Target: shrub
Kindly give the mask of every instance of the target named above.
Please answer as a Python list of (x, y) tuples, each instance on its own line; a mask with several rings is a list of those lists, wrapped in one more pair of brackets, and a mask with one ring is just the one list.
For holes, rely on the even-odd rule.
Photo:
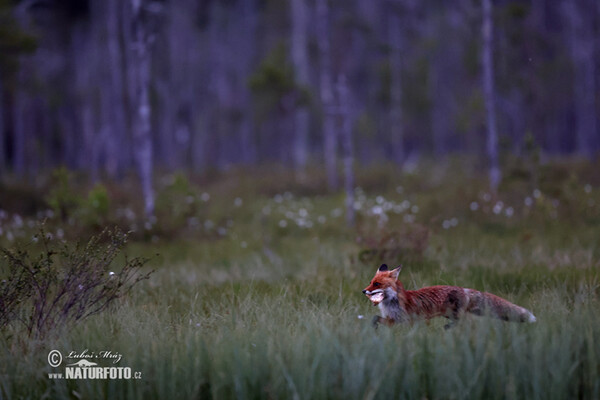
[(41, 338), (56, 329), (82, 320), (90, 316), (106, 310), (113, 301), (127, 294), (135, 284), (148, 277), (152, 272), (142, 273), (141, 269), (147, 260), (140, 258), (129, 259), (125, 256), (123, 265), (119, 270), (111, 271), (111, 267), (127, 242), (127, 235), (117, 230), (113, 231), (106, 230), (91, 239), (85, 244), (72, 245), (54, 240), (41, 229), (35, 239), (42, 244), (42, 250), (39, 255), (33, 256), (25, 249), (0, 249), (3, 261), (0, 267), (2, 278), (0, 285), (0, 328), (4, 328), (13, 323), (23, 323), (29, 336)]
[(397, 263), (421, 261), (424, 253), (428, 246), (431, 233), (429, 229), (425, 226), (417, 223), (402, 225), (400, 230), (389, 232), (364, 233), (356, 239), (358, 244), (367, 246), (358, 253), (358, 260), (369, 265), (380, 262), (397, 262)]
[(103, 184), (97, 184), (89, 191), (87, 198), (81, 203), (80, 214), (81, 220), (86, 227), (100, 227), (106, 223), (109, 217), (110, 201), (107, 189)]
[(71, 213), (78, 208), (82, 200), (72, 185), (72, 175), (68, 169), (64, 167), (56, 168), (52, 173), (52, 180), (50, 190), (46, 198), (47, 202), (53, 210), (56, 215), (63, 220), (66, 220)]

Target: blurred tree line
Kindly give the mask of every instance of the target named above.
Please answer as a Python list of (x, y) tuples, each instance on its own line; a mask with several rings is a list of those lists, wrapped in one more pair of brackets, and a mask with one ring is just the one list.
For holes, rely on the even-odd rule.
[[(600, 87), (600, 2), (596, 0), (469, 0), (445, 1), (381, 0), (0, 0), (0, 169), (20, 175), (33, 175), (56, 164), (87, 171), (94, 177), (117, 178), (131, 169), (139, 170), (145, 192), (151, 193), (152, 170), (225, 168), (230, 165), (275, 162), (295, 167), (300, 173), (310, 161), (322, 162), (328, 167), (330, 185), (337, 186), (336, 165), (352, 163), (352, 156), (362, 163), (389, 160), (399, 163), (426, 154), (441, 156), (454, 152), (492, 157), (498, 148), (520, 153), (532, 139), (544, 152), (592, 157), (600, 150), (598, 91)], [(487, 38), (482, 27), (487, 2), (493, 30)], [(490, 142), (487, 127), (491, 118), (497, 139)], [(491, 86), (484, 85), (486, 62)]]

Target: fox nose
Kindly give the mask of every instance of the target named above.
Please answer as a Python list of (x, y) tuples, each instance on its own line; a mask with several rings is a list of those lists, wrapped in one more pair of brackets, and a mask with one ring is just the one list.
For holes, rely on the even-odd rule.
[(363, 289), (362, 292), (364, 294), (366, 294), (366, 289)]

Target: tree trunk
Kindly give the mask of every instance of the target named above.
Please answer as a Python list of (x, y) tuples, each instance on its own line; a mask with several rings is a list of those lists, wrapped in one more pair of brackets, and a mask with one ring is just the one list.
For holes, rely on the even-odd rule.
[(399, 166), (403, 161), (405, 156), (403, 132), (403, 116), (402, 99), (403, 95), (402, 78), (402, 48), (401, 21), (398, 15), (394, 10), (390, 10), (388, 23), (390, 51), (391, 85), (390, 118), (390, 132), (393, 155), (393, 159)]
[(131, 18), (133, 38), (133, 55), (131, 60), (132, 76), (134, 80), (134, 86), (133, 99), (134, 103), (133, 130), (134, 145), (144, 201), (145, 216), (150, 217), (154, 212), (154, 195), (152, 183), (153, 175), (153, 153), (151, 133), (151, 109), (149, 99), (150, 75), (150, 49), (149, 36), (145, 24), (142, 5), (140, 0), (131, 0), (132, 10)]
[(493, 21), (491, 0), (482, 0), (482, 7), (483, 16), (482, 29), (482, 56), (483, 88), (486, 112), (486, 120), (487, 136), (486, 147), (489, 165), (489, 173), (490, 189), (495, 194), (501, 179), (501, 174), (499, 166), (498, 151), (498, 140), (496, 128), (495, 97), (493, 61), (492, 47), (493, 45)]
[(564, 4), (565, 13), (568, 20), (570, 45), (574, 72), (574, 110), (576, 123), (575, 138), (576, 152), (588, 158), (592, 158), (594, 149), (593, 139), (597, 133), (597, 117), (595, 95), (595, 80), (594, 37), (591, 17), (583, 12), (581, 3), (574, 1), (570, 1)]
[(16, 175), (21, 176), (25, 174), (26, 170), (26, 148), (30, 134), (29, 121), (30, 123), (28, 95), (25, 92), (23, 87), (24, 83), (22, 76), (25, 73), (23, 64), (21, 61), (20, 69), (18, 73), (17, 87), (14, 94), (13, 103), (13, 144), (12, 148), (13, 160), (13, 171)]
[[(292, 48), (291, 50), (295, 73), (295, 83), (303, 89), (307, 87), (309, 83), (309, 70), (307, 48), (307, 7), (306, 0), (291, 0), (292, 38)], [(294, 113), (294, 132), (295, 136), (293, 154), (294, 166), (298, 175), (303, 176), (306, 166), (308, 158), (308, 145), (309, 115), (306, 104), (295, 106)]]
[(329, 10), (327, 0), (317, 0), (316, 8), (317, 14), (316, 18), (318, 43), (320, 58), (320, 93), (323, 116), (323, 125), (324, 149), (323, 147), (328, 186), (335, 191), (338, 187), (337, 160), (337, 142), (335, 124), (335, 110), (334, 99), (332, 87), (331, 72), (330, 37), (329, 26)]
[(109, 114), (111, 119), (109, 124), (110, 132), (109, 151), (114, 151), (111, 169), (114, 175), (121, 173), (124, 168), (128, 167), (130, 156), (128, 150), (130, 147), (127, 132), (127, 123), (125, 111), (124, 92), (123, 56), (122, 47), (120, 41), (120, 34), (122, 25), (119, 20), (120, 10), (120, 0), (105, 0), (107, 9), (106, 14), (106, 26), (105, 24), (108, 57), (109, 75), (109, 85), (106, 89), (110, 100), (109, 109)]
[(346, 221), (349, 226), (354, 226), (355, 222), (354, 201), (354, 172), (353, 168), (354, 162), (354, 150), (352, 134), (352, 128), (350, 106), (349, 91), (345, 74), (340, 74), (337, 85), (339, 104), (339, 111), (341, 122), (341, 140), (344, 168), (344, 188), (346, 196), (345, 204), (346, 212)]
[(4, 110), (5, 112), (4, 103), (4, 97), (3, 78), (0, 74), (0, 178), (6, 167), (6, 158), (5, 139)]
[(240, 162), (246, 164), (251, 164), (256, 162), (256, 144), (253, 120), (252, 107), (248, 106), (252, 103), (252, 95), (248, 86), (245, 82), (255, 66), (255, 58), (259, 44), (259, 40), (257, 32), (259, 28), (258, 19), (259, 14), (257, 0), (245, 0), (240, 3), (240, 18), (239, 23), (243, 28), (245, 33), (244, 38), (239, 44), (240, 48), (236, 51), (239, 55), (240, 61), (236, 70), (237, 80), (237, 90), (239, 91), (237, 107), (240, 112), (241, 117), (237, 127), (239, 134), (241, 147), (240, 156)]

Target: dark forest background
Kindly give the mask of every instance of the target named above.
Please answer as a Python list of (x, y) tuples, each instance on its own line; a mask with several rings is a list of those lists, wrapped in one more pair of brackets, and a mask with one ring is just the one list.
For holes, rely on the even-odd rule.
[(236, 164), (281, 163), (302, 172), (309, 163), (326, 166), (330, 188), (340, 184), (337, 167), (386, 161), (402, 164), (426, 156), (438, 157), (455, 153), (477, 156), (496, 169), (498, 154), (504, 151), (519, 154), (536, 146), (546, 155), (574, 154), (592, 159), (600, 148), (598, 100), (600, 61), (600, 2), (593, 0), (474, 1), (360, 0), (0, 0), (0, 170), (27, 177), (60, 165), (88, 172), (94, 178), (116, 179), (132, 169), (138, 172), (147, 198), (146, 207), (151, 210), (152, 171), (225, 169)]

